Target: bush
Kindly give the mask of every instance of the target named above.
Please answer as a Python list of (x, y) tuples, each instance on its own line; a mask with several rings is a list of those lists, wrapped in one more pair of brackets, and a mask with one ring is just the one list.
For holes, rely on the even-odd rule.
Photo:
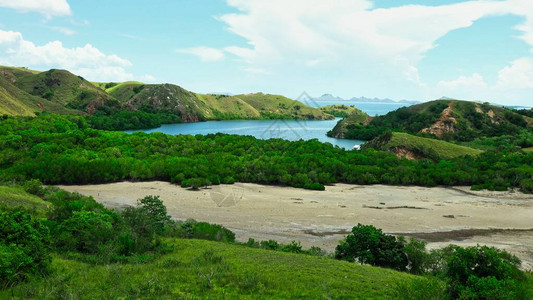
[(284, 245), (281, 247), (281, 251), (295, 253), (302, 253), (303, 251), (300, 242), (292, 241), (291, 243)]
[(186, 238), (200, 239), (216, 241), (228, 242), (232, 243), (235, 242), (235, 234), (230, 230), (220, 225), (207, 223), (208, 222), (198, 222), (191, 219), (176, 225), (175, 231), (172, 235), (179, 237)]
[(159, 196), (147, 196), (137, 201), (140, 208), (140, 210), (144, 211), (149, 218), (151, 219), (152, 225), (158, 234), (162, 234), (164, 230), (164, 226), (171, 221), (170, 216), (167, 215), (167, 208), (160, 199)]
[(407, 256), (404, 252), (404, 244), (393, 236), (384, 234), (381, 229), (378, 229), (373, 226), (358, 224), (346, 238), (336, 247), (335, 258), (352, 262), (357, 261), (360, 263), (390, 268), (402, 271), (406, 270), (408, 264), (408, 260)]
[(516, 294), (517, 282), (524, 279), (524, 274), (517, 268), (520, 264), (520, 260), (514, 256), (502, 250), (497, 249), (493, 247), (482, 246), (478, 246), (465, 248), (456, 247), (448, 259), (446, 274), (448, 282), (448, 292), (451, 297), (464, 297), (472, 299), (504, 299), (515, 298), (510, 296)]
[(409, 238), (408, 242), (402, 241), (405, 244), (404, 251), (407, 256), (409, 263), (407, 268), (410, 273), (417, 274), (421, 274), (425, 273), (426, 269), (426, 265), (428, 260), (428, 254), (426, 250), (426, 242), (413, 238)]
[(325, 186), (319, 183), (309, 183), (304, 185), (304, 189), (315, 190), (323, 191), (325, 190)]
[(20, 208), (12, 210), (0, 208), (0, 288), (5, 288), (19, 281), (23, 281), (36, 274), (43, 274), (47, 272), (50, 261), (49, 253), (51, 241), (47, 228), (38, 221), (32, 218), (32, 215)]
[(29, 193), (37, 196), (42, 197), (44, 196), (44, 189), (41, 182), (37, 179), (33, 179), (25, 182), (23, 187), (25, 191)]
[(269, 240), (267, 241), (261, 241), (260, 243), (260, 247), (264, 249), (271, 250), (278, 250), (280, 247), (279, 243), (277, 241), (273, 240)]
[(58, 234), (56, 242), (57, 247), (64, 251), (75, 251), (83, 253), (98, 253), (101, 246), (109, 242), (113, 237), (113, 220), (108, 214), (98, 213), (91, 211), (77, 211), (72, 214), (74, 215), (58, 226)]

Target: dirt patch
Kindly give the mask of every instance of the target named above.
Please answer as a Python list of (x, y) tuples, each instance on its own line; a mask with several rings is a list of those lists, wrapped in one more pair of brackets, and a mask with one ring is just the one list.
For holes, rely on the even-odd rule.
[(436, 135), (438, 137), (442, 137), (446, 133), (451, 132), (455, 132), (455, 127), (454, 125), (458, 122), (455, 118), (451, 116), (452, 114), (454, 103), (457, 101), (453, 100), (447, 105), (449, 106), (442, 111), (440, 120), (435, 123), (431, 126), (427, 128), (422, 129), (421, 132), (432, 134)]

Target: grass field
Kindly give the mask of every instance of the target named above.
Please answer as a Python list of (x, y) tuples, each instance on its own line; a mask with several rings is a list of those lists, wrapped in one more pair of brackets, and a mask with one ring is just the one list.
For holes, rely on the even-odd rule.
[(44, 216), (45, 212), (49, 209), (49, 204), (38, 197), (27, 193), (23, 189), (19, 188), (10, 187), (4, 186), (0, 186), (0, 205), (5, 205), (10, 207), (14, 207), (21, 206), (25, 208), (36, 212), (36, 214), (40, 216)]
[(391, 138), (383, 147), (389, 149), (397, 147), (404, 147), (408, 149), (417, 149), (423, 151), (434, 151), (435, 154), (442, 159), (449, 159), (451, 158), (469, 155), (473, 156), (481, 154), (483, 151), (476, 149), (451, 143), (445, 141), (420, 137), (404, 133), (394, 132)]
[(223, 298), (240, 299), (264, 298), (277, 299), (390, 299), (396, 297), (399, 284), (408, 282), (420, 277), (385, 269), (357, 265), (328, 258), (250, 248), (242, 246), (209, 241), (173, 239), (168, 241), (174, 248), (172, 252), (146, 264), (89, 265), (77, 261), (53, 258), (53, 273), (45, 279), (36, 279), (25, 284), (21, 284), (10, 290), (0, 291), (0, 298), (5, 299), (12, 296), (16, 299), (119, 299), (148, 298), (153, 299), (200, 298), (219, 299)]

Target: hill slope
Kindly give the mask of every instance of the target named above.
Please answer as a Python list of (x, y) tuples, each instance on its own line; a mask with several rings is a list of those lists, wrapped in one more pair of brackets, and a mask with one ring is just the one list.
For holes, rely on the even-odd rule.
[(327, 133), (328, 137), (329, 136), (340, 138), (347, 138), (346, 135), (351, 127), (356, 126), (362, 126), (366, 124), (372, 120), (370, 116), (364, 112), (354, 107), (354, 110), (350, 112), (350, 114), (342, 120), (340, 120), (332, 130)]
[(108, 299), (127, 298), (180, 299), (184, 298), (265, 299), (390, 299), (398, 296), (396, 286), (401, 283), (423, 278), (386, 269), (358, 265), (328, 258), (258, 249), (210, 241), (176, 239), (168, 241), (173, 244), (173, 252), (163, 256), (150, 263), (138, 264), (91, 265), (72, 260), (54, 258), (53, 263), (53, 275), (45, 279), (32, 281), (0, 292), (0, 298), (40, 299), (49, 298), (60, 298), (63, 294), (75, 299)]
[(196, 94), (174, 84), (144, 84), (139, 82), (109, 83), (92, 83), (65, 70), (51, 70), (44, 72), (33, 71), (21, 68), (0, 67), (0, 113), (10, 115), (22, 115), (31, 116), (38, 112), (46, 111), (58, 113), (78, 113), (111, 115), (123, 111), (139, 111), (147, 113), (160, 113), (178, 115), (184, 122), (193, 122), (205, 120), (248, 119), (332, 119), (332, 116), (319, 110), (282, 96), (259, 93), (233, 96)]
[(5, 77), (11, 75), (13, 85), (17, 87), (21, 90), (29, 94), (49, 101), (64, 107), (92, 113), (100, 107), (109, 104), (110, 97), (107, 93), (81, 77), (73, 74), (65, 70), (57, 70), (53, 69), (45, 72), (36, 73), (32, 72), (13, 72), (13, 69), (9, 70), (4, 68)]
[(373, 148), (393, 152), (399, 157), (403, 157), (409, 159), (428, 158), (436, 160), (453, 158), (467, 155), (474, 156), (481, 154), (483, 151), (476, 149), (451, 143), (445, 141), (411, 135), (406, 133), (392, 132), (393, 133), (386, 134), (369, 142), (364, 145), (364, 148)]
[(513, 135), (522, 130), (532, 130), (533, 119), (506, 108), (473, 102), (456, 100), (437, 100), (398, 109), (383, 116), (378, 116), (366, 124), (347, 124), (348, 131), (343, 135), (337, 132), (332, 133), (335, 137), (369, 140), (379, 136), (388, 130), (405, 132), (415, 134), (423, 134), (441, 139), (460, 141), (469, 141), (482, 136), (500, 136), (506, 134)]

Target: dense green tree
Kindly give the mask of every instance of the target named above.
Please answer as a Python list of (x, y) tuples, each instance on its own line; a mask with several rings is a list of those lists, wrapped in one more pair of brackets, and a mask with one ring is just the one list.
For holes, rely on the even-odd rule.
[(371, 225), (365, 225), (359, 224), (351, 229), (353, 230), (345, 239), (341, 240), (335, 251), (335, 258), (350, 261), (356, 261), (360, 263), (376, 266), (386, 267), (402, 271), (407, 269), (408, 259), (404, 251), (404, 245), (402, 241), (393, 236), (384, 234), (381, 229), (376, 228)]

